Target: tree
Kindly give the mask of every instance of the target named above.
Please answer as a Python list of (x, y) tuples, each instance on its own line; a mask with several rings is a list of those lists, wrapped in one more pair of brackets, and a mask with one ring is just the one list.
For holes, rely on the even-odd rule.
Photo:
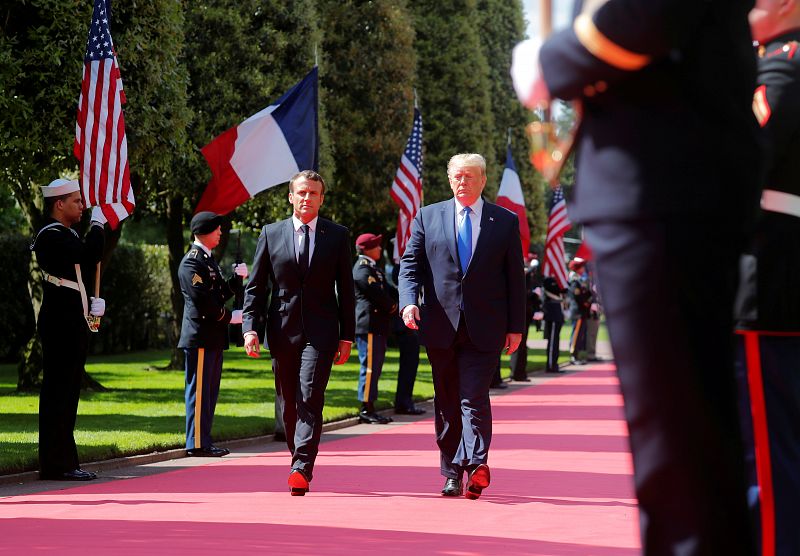
[[(410, 0), (409, 5), (414, 17), (416, 33), (415, 49), (418, 57), (417, 86), (424, 126), (425, 159), (424, 164), (424, 192), (426, 205), (452, 196), (446, 173), (446, 165), (452, 155), (462, 152), (478, 152), (485, 156), (488, 170), (496, 173), (493, 143), (494, 126), (490, 98), (489, 67), (481, 46), (479, 34), (479, 15), (476, 8), (476, 0)], [(487, 193), (491, 199), (497, 187), (496, 178), (489, 186)]]
[[(183, 311), (183, 301), (177, 279), (177, 269), (187, 247), (184, 237), (187, 222), (211, 175), (199, 150), (216, 136), (267, 106), (303, 77), (314, 66), (314, 46), (321, 43), (312, 0), (270, 1), (248, 0), (202, 0), (185, 3), (186, 43), (182, 58), (189, 75), (189, 94), (195, 118), (188, 130), (190, 148), (186, 157), (175, 160), (171, 174), (165, 176), (166, 193), (159, 207), (166, 218), (172, 282), (173, 332), (177, 338)], [(231, 218), (252, 229), (285, 216), (289, 213), (285, 187), (276, 187), (262, 193), (232, 213)], [(175, 350), (170, 367), (182, 367), (182, 354)], [(324, 150), (321, 154), (324, 164), (326, 157)]]
[[(525, 26), (523, 10), (520, 0), (478, 0), (479, 30), (482, 48), (489, 63), (491, 104), (495, 127), (492, 136), (492, 150), (501, 173), (506, 158), (507, 142), (507, 130), (511, 128), (512, 140), (512, 153), (523, 187), (529, 223), (533, 237), (543, 241), (547, 223), (544, 202), (545, 183), (529, 162), (528, 151), (528, 140), (525, 134), (525, 127), (532, 117), (517, 100), (510, 76), (512, 47), (525, 38)], [(490, 172), (490, 176), (496, 178), (498, 185), (500, 177), (495, 173)]]
[[(87, 32), (93, 4), (74, 0), (15, 1), (5, 3), (0, 13), (0, 139), (0, 182), (10, 189), (25, 218), (27, 231), (32, 235), (42, 222), (42, 203), (37, 187), (61, 175), (76, 172), (77, 164), (71, 153)], [(148, 198), (146, 186), (169, 167), (168, 150), (179, 145), (188, 115), (182, 87), (186, 80), (176, 73), (179, 66), (173, 62), (182, 40), (181, 7), (170, 0), (155, 0), (144, 6), (131, 0), (114, 2), (111, 24), (128, 102), (125, 108), (132, 183), (141, 201)], [(19, 388), (36, 386), (41, 367), (35, 335), (28, 346), (20, 368)], [(41, 299), (40, 274), (33, 257), (29, 287), (36, 313)], [(109, 250), (118, 237), (112, 235)]]
[(350, 228), (354, 235), (366, 231), (378, 233), (394, 228), (398, 211), (389, 193), (412, 121), (414, 80), (416, 56), (413, 46), (414, 33), (411, 18), (404, 1), (388, 0), (359, 1), (319, 0), (317, 5), (324, 34), (323, 49), (326, 54), (322, 83), (326, 91), (326, 111), (332, 146), (334, 165), (331, 193), (323, 210)]

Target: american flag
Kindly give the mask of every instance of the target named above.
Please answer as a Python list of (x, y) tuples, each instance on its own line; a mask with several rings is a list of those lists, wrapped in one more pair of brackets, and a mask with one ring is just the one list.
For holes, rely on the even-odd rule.
[(423, 195), (422, 190), (422, 120), (420, 111), (415, 107), (412, 130), (390, 191), (391, 196), (399, 208), (397, 230), (393, 257), (396, 263), (404, 253), (411, 230), (411, 223), (421, 205)]
[(109, 0), (95, 0), (84, 59), (84, 69), (78, 108), (75, 139), (73, 151), (79, 162), (81, 191), (86, 206), (100, 206), (110, 225), (113, 229), (133, 211), (135, 203), (130, 183), (127, 146), (122, 105), (126, 102), (115, 51), (109, 28)]
[(567, 214), (566, 204), (561, 186), (559, 186), (554, 190), (548, 222), (543, 269), (543, 273), (545, 277), (551, 276), (555, 278), (561, 288), (566, 288), (568, 284), (568, 277), (565, 262), (564, 239), (564, 233), (572, 227)]

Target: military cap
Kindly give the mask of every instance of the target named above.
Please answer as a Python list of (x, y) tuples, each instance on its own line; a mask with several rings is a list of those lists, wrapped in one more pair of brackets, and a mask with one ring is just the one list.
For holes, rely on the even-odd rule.
[(365, 233), (358, 236), (356, 240), (355, 245), (364, 249), (371, 249), (381, 245), (382, 235), (377, 235), (370, 233)]
[(48, 186), (40, 186), (42, 193), (45, 198), (52, 197), (56, 197), (73, 193), (79, 191), (80, 188), (78, 180), (70, 180), (60, 178), (53, 180)]
[(193, 234), (198, 235), (205, 235), (213, 232), (222, 224), (224, 217), (221, 215), (208, 211), (203, 211), (194, 215), (190, 224), (190, 229)]

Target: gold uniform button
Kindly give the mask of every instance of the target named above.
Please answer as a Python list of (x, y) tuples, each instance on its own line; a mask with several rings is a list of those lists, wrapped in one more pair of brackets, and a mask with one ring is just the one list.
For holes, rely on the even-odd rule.
[(595, 88), (598, 93), (602, 93), (606, 91), (608, 89), (608, 85), (607, 82), (600, 80), (602, 81), (598, 81), (595, 85)]
[(596, 95), (596, 91), (595, 87), (591, 85), (588, 85), (584, 87), (583, 92), (584, 96), (588, 97), (592, 97)]

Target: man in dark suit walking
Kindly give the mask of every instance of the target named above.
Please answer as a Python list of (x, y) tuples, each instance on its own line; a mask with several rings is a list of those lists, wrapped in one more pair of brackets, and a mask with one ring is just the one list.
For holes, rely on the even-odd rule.
[(332, 363), (342, 364), (348, 360), (355, 332), (355, 299), (349, 233), (346, 228), (318, 216), (324, 197), (325, 185), (321, 175), (307, 169), (295, 175), (289, 183), (288, 199), (293, 206), (293, 217), (264, 226), (259, 238), (244, 302), (243, 330), (246, 353), (255, 358), (261, 354), (256, 328), (266, 312), (266, 336), (272, 360), (278, 406), (283, 417), (287, 444), (292, 455), (289, 483), (292, 495), (302, 496), (308, 491), (321, 434), (324, 393), (330, 376)]
[[(432, 366), (437, 441), (441, 454), (441, 473), (446, 479), (442, 494), (446, 496), (461, 496), (463, 475), (467, 472), (466, 498), (477, 499), (490, 482), (490, 472), (487, 462), (492, 430), (489, 388), (501, 349), (513, 354), (520, 342), (525, 320), (525, 290), (522, 252), (516, 215), (483, 199), (481, 195), (486, 183), (485, 161), (480, 154), (458, 154), (448, 162), (448, 178), (455, 198), (421, 208), (414, 220), (411, 235), (401, 262), (400, 279), (400, 302), (404, 322), (409, 328), (418, 329)], [(422, 293), (420, 308), (417, 300)]]

